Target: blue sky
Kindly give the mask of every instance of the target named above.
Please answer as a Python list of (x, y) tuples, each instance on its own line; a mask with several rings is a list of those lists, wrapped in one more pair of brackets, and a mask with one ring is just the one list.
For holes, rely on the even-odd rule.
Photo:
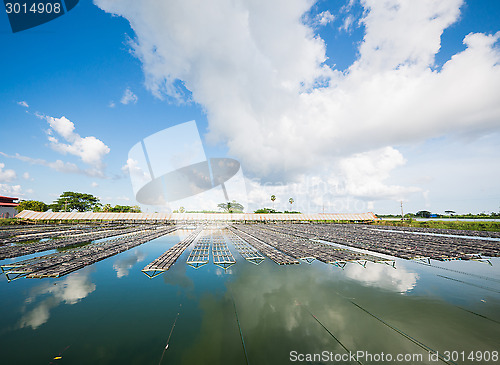
[[(241, 162), (246, 181), (246, 204), (250, 210), (270, 205), (269, 195), (277, 194), (276, 208), (288, 209), (288, 197), (295, 197), (295, 208), (306, 212), (367, 211), (396, 214), (403, 199), (407, 211), (429, 210), (440, 213), (449, 208), (461, 213), (500, 211), (499, 177), (500, 81), (499, 31), (500, 7), (499, 1), (426, 0), (410, 9), (401, 1), (319, 1), (313, 4), (305, 0), (233, 3), (221, 0), (206, 8), (195, 1), (178, 2), (82, 1), (70, 12), (48, 23), (13, 35), (5, 13), (0, 18), (0, 36), (2, 48), (0, 95), (0, 194), (51, 202), (65, 190), (85, 192), (99, 196), (103, 203), (137, 205), (129, 176), (128, 154), (133, 145), (158, 131), (194, 119), (200, 131), (208, 157), (233, 157)], [(142, 207), (149, 211), (175, 209), (182, 205), (189, 209), (214, 208), (221, 195), (208, 195), (162, 207)]]

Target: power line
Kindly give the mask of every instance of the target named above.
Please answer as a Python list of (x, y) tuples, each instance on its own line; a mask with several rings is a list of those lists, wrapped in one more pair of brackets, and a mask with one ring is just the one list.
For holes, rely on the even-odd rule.
[(180, 313), (180, 309), (182, 305), (181, 303), (179, 306), (179, 311), (176, 316), (167, 340), (166, 342), (166, 346), (164, 348), (160, 359), (159, 364), (160, 365), (163, 359), (165, 352), (168, 348), (170, 339), (172, 335), (175, 325)]

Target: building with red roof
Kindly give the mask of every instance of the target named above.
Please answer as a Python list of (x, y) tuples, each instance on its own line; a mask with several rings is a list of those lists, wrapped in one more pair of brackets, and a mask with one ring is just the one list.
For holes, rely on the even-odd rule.
[(17, 198), (8, 197), (4, 196), (0, 196), (0, 218), (9, 218), (13, 217), (17, 214), (17, 210), (15, 209), (19, 204), (19, 199)]

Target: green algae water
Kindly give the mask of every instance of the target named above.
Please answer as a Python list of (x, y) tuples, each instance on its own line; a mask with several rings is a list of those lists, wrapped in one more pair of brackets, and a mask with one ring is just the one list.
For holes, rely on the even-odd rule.
[(157, 239), (58, 279), (20, 279), (8, 282), (4, 275), (0, 275), (0, 363), (5, 364), (304, 364), (444, 364), (497, 364), (500, 347), (500, 259), (491, 259), (492, 265), (473, 261), (431, 262), (431, 266), (419, 262), (396, 259), (396, 267), (368, 262), (366, 267), (351, 262), (343, 269), (319, 262), (281, 267), (266, 258), (259, 266), (244, 260), (229, 242), (229, 248), (237, 262), (225, 271), (211, 262), (197, 269), (185, 264), (191, 248), (187, 249), (169, 271), (150, 280), (141, 270), (191, 231), (179, 231)]

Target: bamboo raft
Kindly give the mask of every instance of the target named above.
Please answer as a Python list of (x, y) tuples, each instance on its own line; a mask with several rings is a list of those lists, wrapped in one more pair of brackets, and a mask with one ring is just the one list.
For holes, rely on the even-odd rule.
[(0, 239), (0, 244), (3, 245), (8, 245), (8, 244), (24, 242), (28, 241), (44, 239), (72, 235), (80, 233), (85, 233), (89, 231), (88, 229), (79, 229), (74, 227), (70, 228), (58, 228), (60, 227), (50, 230), (45, 230), (41, 232), (35, 231), (32, 232), (28, 231), (20, 232), (16, 232), (12, 235), (2, 239)]
[(213, 233), (211, 238), (212, 246), (212, 251), (213, 263), (218, 266), (226, 270), (237, 262), (229, 249), (225, 240), (220, 230)]
[[(221, 230), (220, 226), (208, 230), (202, 236), (203, 226), (198, 226), (193, 233), (172, 247), (142, 270), (148, 277), (154, 277), (169, 269), (189, 246), (195, 244), (187, 259), (187, 264), (198, 269), (209, 262), (211, 249), (214, 264), (226, 269), (237, 262), (227, 244), (232, 244), (243, 258), (257, 265), (264, 260), (264, 255), (280, 265), (298, 264), (302, 262), (310, 263), (315, 260), (343, 268), (349, 262), (366, 267), (367, 262), (382, 263), (395, 267), (395, 260), (376, 256), (377, 253), (405, 259), (417, 260), (429, 265), (431, 261), (472, 260), (492, 263), (486, 258), (500, 256), (500, 242), (489, 236), (463, 237), (459, 235), (448, 236), (448, 231), (432, 234), (406, 227), (402, 229), (381, 229), (366, 225), (342, 224), (234, 224)], [(152, 224), (130, 225), (112, 223), (102, 225), (46, 226), (17, 229), (5, 229), (0, 232), (8, 240), (47, 236), (55, 234), (59, 235), (45, 241), (9, 246), (0, 246), (0, 259), (20, 256), (52, 249), (65, 248), (65, 251), (2, 265), (1, 270), (10, 281), (21, 277), (32, 278), (59, 277), (169, 233), (179, 228), (173, 226)], [(72, 247), (79, 244), (83, 247)]]
[(55, 278), (63, 276), (87, 266), (135, 247), (176, 230), (176, 227), (156, 227), (158, 228), (145, 230), (124, 235), (117, 238), (95, 243), (79, 248), (27, 260), (14, 264), (2, 265), (2, 270), (5, 274), (8, 280), (14, 280), (21, 277), (32, 278), (43, 278), (50, 277)]
[(253, 247), (238, 236), (233, 232), (227, 229), (224, 231), (226, 239), (231, 242), (241, 256), (248, 261), (254, 264), (258, 265), (266, 259), (262, 254)]
[(21, 244), (14, 246), (4, 246), (0, 247), (0, 259), (12, 258), (49, 250), (57, 249), (92, 241), (139, 231), (146, 229), (150, 226), (144, 225), (139, 226), (134, 226), (130, 227), (126, 226), (120, 229), (111, 229), (107, 227), (91, 231), (90, 233), (78, 234), (70, 236), (64, 236), (59, 239), (53, 239), (41, 242)]
[(53, 224), (43, 225), (11, 227), (0, 227), (0, 245), (9, 245), (9, 244), (36, 240), (73, 235), (79, 233), (89, 233), (93, 231), (106, 229), (115, 229), (126, 228), (128, 227), (122, 224), (107, 223), (98, 225), (94, 224), (76, 224), (70, 225), (66, 224), (56, 225)]
[(310, 263), (316, 259), (322, 262), (343, 268), (347, 262), (355, 262), (366, 268), (366, 263), (369, 261), (376, 263), (389, 260), (363, 253), (353, 251), (348, 249), (335, 247), (331, 245), (319, 244), (311, 240), (270, 229), (264, 226), (238, 226), (238, 228), (244, 231), (248, 234), (283, 252), (288, 255), (305, 262)]
[(265, 255), (279, 265), (301, 264), (300, 262), (294, 258), (278, 250), (273, 247), (266, 244), (243, 231), (234, 227), (230, 227), (231, 231), (243, 240)]
[[(285, 232), (291, 235), (298, 235), (312, 239), (319, 239), (330, 242), (362, 249), (411, 260), (426, 258), (442, 261), (457, 260), (470, 260), (487, 261), (484, 257), (500, 257), (500, 241), (483, 239), (482, 235), (475, 238), (436, 236), (425, 234), (403, 234), (403, 230), (394, 230), (374, 228), (370, 226), (347, 224), (314, 224), (292, 225), (277, 224), (266, 228), (279, 232)], [(404, 231), (421, 233), (423, 231), (405, 227)]]
[(144, 274), (151, 278), (155, 277), (170, 269), (170, 268), (182, 254), (186, 249), (196, 238), (202, 230), (202, 227), (199, 227), (183, 240), (176, 244), (152, 262), (144, 267), (142, 271)]
[(187, 259), (187, 264), (197, 269), (203, 266), (209, 262), (210, 254), (210, 250), (211, 240), (209, 235), (204, 235), (196, 239), (194, 246)]

